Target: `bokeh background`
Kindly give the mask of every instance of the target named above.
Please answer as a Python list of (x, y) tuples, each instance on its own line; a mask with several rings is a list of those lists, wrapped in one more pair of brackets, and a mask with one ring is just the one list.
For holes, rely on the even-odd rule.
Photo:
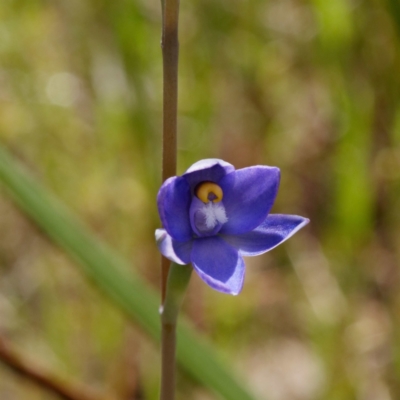
[[(273, 212), (297, 214), (309, 217), (312, 223), (273, 252), (247, 260), (247, 275), (243, 292), (235, 298), (214, 292), (193, 275), (184, 310), (261, 400), (395, 400), (400, 398), (400, 293), (399, 286), (400, 230), (400, 4), (395, 0), (184, 0), (181, 5), (178, 174), (201, 158), (219, 157), (239, 168), (256, 164), (278, 165), (282, 172), (281, 187)], [(0, 140), (41, 183), (68, 205), (98, 236), (120, 252), (155, 289), (159, 286), (159, 256), (154, 241), (154, 229), (159, 227), (155, 199), (161, 178), (161, 100), (160, 1), (136, 0), (2, 0), (0, 4)], [(5, 190), (0, 191), (0, 332), (24, 354), (68, 378), (109, 393), (122, 400), (158, 399), (158, 347), (83, 277), (79, 269), (13, 204)], [(49, 400), (58, 398), (0, 365), (0, 399)], [(178, 381), (178, 399), (204, 400), (217, 398), (181, 372)]]

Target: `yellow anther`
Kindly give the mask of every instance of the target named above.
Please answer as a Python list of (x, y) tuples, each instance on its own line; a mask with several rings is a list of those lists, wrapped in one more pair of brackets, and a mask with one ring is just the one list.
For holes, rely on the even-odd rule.
[(206, 181), (199, 184), (196, 189), (195, 192), (196, 195), (202, 202), (207, 203), (211, 201), (215, 203), (221, 201), (223, 197), (223, 192), (221, 188), (221, 187), (216, 184), (215, 183)]

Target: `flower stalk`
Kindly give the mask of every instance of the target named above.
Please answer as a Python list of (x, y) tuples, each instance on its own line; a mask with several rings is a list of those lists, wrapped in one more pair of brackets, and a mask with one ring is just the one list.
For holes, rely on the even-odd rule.
[[(163, 62), (163, 126), (162, 159), (162, 182), (176, 174), (177, 146), (177, 109), (178, 87), (178, 61), (179, 49), (178, 34), (179, 0), (162, 0), (162, 38), (161, 42)], [(189, 280), (191, 268), (187, 267), (183, 268), (173, 264), (169, 267), (170, 261), (163, 257), (161, 263), (161, 319), (162, 329), (161, 352), (162, 361), (161, 374), (161, 389), (160, 400), (174, 400), (175, 392), (175, 364), (176, 342), (176, 323), (180, 306), (185, 288)]]
[[(179, 0), (162, 0), (162, 38), (161, 42), (163, 61), (163, 121), (162, 180), (163, 182), (170, 177), (176, 175), (177, 143), (177, 109), (178, 87), (178, 57), (179, 53), (178, 30), (179, 6)], [(169, 261), (163, 259), (161, 266), (161, 283), (162, 301), (164, 301), (166, 289), (166, 283), (168, 275)]]
[(172, 263), (169, 270), (165, 300), (163, 305), (160, 310), (162, 327), (162, 367), (161, 390), (160, 400), (174, 400), (175, 396), (175, 365), (176, 343), (176, 328), (178, 316), (186, 289), (189, 282), (192, 270), (191, 266), (183, 266)]

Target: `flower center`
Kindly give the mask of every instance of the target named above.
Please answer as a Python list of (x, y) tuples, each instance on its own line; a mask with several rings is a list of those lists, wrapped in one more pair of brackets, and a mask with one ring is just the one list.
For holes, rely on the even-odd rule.
[(201, 183), (196, 187), (195, 192), (196, 196), (204, 203), (206, 203), (211, 202), (216, 203), (221, 201), (223, 197), (223, 192), (221, 188), (221, 187), (214, 183), (212, 182), (206, 181)]
[(197, 230), (202, 233), (209, 233), (213, 232), (216, 228), (218, 229), (228, 220), (226, 215), (224, 206), (220, 204), (215, 204), (210, 201), (195, 212), (194, 216), (194, 220)]
[(209, 181), (202, 181), (195, 189), (190, 208), (190, 219), (192, 227), (196, 235), (201, 236), (209, 236), (217, 234), (221, 228), (228, 220), (222, 200), (223, 198), (223, 192), (221, 186)]

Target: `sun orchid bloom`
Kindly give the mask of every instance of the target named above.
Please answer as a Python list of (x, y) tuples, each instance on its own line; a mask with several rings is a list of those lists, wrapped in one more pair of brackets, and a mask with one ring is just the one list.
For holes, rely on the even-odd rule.
[(165, 257), (178, 264), (191, 264), (202, 280), (217, 291), (235, 295), (241, 291), (244, 279), (245, 265), (242, 256), (254, 256), (267, 252), (289, 238), (310, 221), (298, 215), (269, 214), (277, 194), (280, 178), (280, 171), (277, 167), (263, 166), (255, 166), (236, 170), (231, 164), (219, 159), (205, 159), (194, 164), (181, 176), (171, 177), (164, 182), (159, 191), (157, 198), (158, 209), (164, 229), (156, 229), (156, 239), (159, 250)]

